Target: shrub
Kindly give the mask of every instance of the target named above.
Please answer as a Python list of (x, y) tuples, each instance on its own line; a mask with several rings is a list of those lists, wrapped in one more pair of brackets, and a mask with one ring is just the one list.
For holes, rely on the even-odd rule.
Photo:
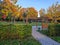
[(55, 27), (54, 23), (52, 23), (48, 26), (49, 36), (55, 36), (56, 34), (55, 29), (54, 25)]
[(60, 33), (59, 35), (60, 31), (60, 24), (56, 24), (52, 23), (48, 26), (49, 35), (52, 36), (60, 36)]
[(60, 24), (55, 24), (56, 36), (60, 36)]
[(17, 25), (13, 24), (10, 24), (6, 25), (0, 25), (0, 39), (11, 39), (9, 38), (13, 39), (16, 38), (23, 39), (29, 37), (27, 36), (31, 36), (31, 27), (33, 26), (29, 25)]
[(42, 31), (38, 30), (37, 31), (45, 35), (49, 36), (48, 30), (40, 30)]

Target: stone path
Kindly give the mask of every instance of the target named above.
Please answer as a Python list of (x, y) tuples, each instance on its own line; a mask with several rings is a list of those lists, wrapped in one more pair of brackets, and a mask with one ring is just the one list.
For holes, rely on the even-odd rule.
[(60, 43), (57, 42), (46, 36), (36, 31), (37, 30), (36, 26), (32, 26), (32, 36), (37, 40), (43, 45), (60, 45)]

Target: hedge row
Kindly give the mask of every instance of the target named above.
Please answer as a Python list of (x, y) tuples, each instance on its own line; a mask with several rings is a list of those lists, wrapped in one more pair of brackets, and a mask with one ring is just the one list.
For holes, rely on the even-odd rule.
[(32, 27), (31, 29), (32, 26), (30, 25), (19, 25), (10, 24), (6, 25), (0, 25), (0, 39), (15, 39), (16, 38), (23, 39), (28, 37), (31, 36)]
[(57, 24), (51, 23), (48, 28), (49, 30), (48, 31), (50, 36), (60, 36), (60, 24)]

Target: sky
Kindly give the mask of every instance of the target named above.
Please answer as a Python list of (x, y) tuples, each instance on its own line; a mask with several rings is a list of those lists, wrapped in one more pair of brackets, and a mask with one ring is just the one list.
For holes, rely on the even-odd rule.
[[(22, 6), (24, 8), (33, 7), (39, 12), (40, 9), (42, 8), (46, 10), (47, 8), (48, 10), (48, 7), (52, 5), (53, 4), (54, 4), (58, 1), (60, 5), (60, 0), (18, 0), (17, 5)], [(38, 12), (38, 17), (40, 17), (39, 13)]]
[(48, 9), (48, 7), (52, 5), (52, 4), (57, 2), (58, 1), (60, 4), (60, 0), (22, 0), (18, 0), (17, 4), (20, 6), (25, 7), (23, 8), (34, 7), (38, 12), (41, 8)]

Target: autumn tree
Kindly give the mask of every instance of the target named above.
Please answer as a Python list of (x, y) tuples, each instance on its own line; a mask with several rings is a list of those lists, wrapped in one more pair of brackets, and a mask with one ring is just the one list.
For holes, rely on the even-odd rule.
[(19, 12), (21, 7), (20, 7), (16, 5), (15, 5), (17, 1), (18, 0), (3, 0), (3, 4), (2, 2), (1, 7), (3, 7), (1, 10), (2, 14), (3, 12), (9, 19), (9, 14), (11, 18), (10, 20), (12, 20), (13, 19), (15, 23), (15, 18), (16, 20), (19, 16)]
[(42, 20), (42, 24), (45, 20), (45, 16), (46, 12), (45, 14), (45, 9), (41, 8), (39, 12), (40, 13), (40, 17)]
[(1, 6), (2, 2), (1, 0), (0, 3), (0, 21), (2, 18), (2, 12), (1, 11), (3, 7)]
[(54, 4), (51, 4), (53, 5), (49, 7), (46, 11), (43, 9), (42, 9), (38, 12), (40, 12), (40, 18), (44, 19), (42, 18), (47, 19), (49, 19), (47, 20), (51, 19), (53, 23), (54, 21), (56, 24), (57, 20), (60, 20), (60, 12), (59, 14), (60, 10), (60, 4), (58, 4), (58, 2)]
[(28, 10), (28, 16), (26, 16), (30, 19), (33, 18), (31, 19), (36, 19), (38, 15), (38, 14), (37, 10), (33, 7), (29, 7)]
[(45, 9), (41, 8), (39, 12), (41, 17), (45, 15)]
[(27, 20), (28, 12), (28, 8), (22, 8), (20, 11), (20, 18), (24, 20), (22, 21), (27, 23), (25, 24), (28, 24), (28, 18)]
[[(37, 9), (36, 11), (35, 8), (31, 7), (28, 8), (24, 8), (20, 9), (20, 19), (24, 19), (25, 16), (27, 18), (25, 18), (28, 22), (28, 19), (36, 19), (38, 15)], [(24, 15), (24, 16), (23, 17), (23, 15)]]
[(54, 4), (48, 8), (47, 12), (48, 16), (50, 16), (51, 19), (52, 17), (53, 22), (57, 22), (58, 17), (59, 19), (60, 12), (59, 14), (60, 10), (59, 11), (60, 7), (58, 3), (57, 3), (55, 4)]
[(28, 22), (27, 16), (28, 12), (28, 9), (26, 9), (23, 14), (23, 17), (26, 21), (26, 25)]

